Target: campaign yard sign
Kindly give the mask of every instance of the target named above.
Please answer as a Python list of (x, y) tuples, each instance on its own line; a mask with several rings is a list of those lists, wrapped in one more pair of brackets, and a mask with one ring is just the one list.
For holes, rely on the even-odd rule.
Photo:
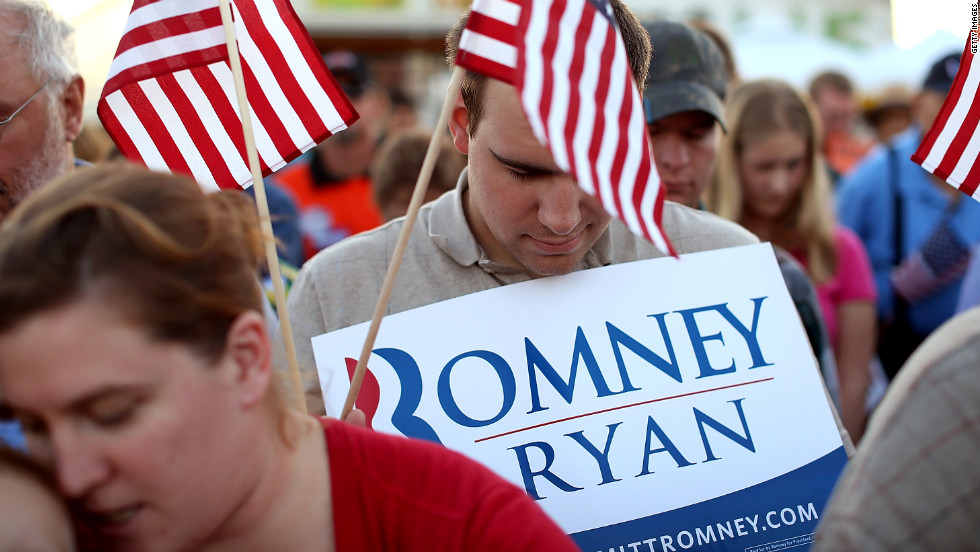
[[(768, 243), (612, 266), (502, 287), (386, 317), (356, 406), (366, 411), (375, 430), (435, 441), (474, 458), (522, 488), (587, 552), (674, 552), (682, 550), (731, 550), (761, 552), (807, 547), (846, 455), (809, 345)], [(328, 413), (339, 412), (368, 326), (364, 324), (314, 337), (313, 343)]]

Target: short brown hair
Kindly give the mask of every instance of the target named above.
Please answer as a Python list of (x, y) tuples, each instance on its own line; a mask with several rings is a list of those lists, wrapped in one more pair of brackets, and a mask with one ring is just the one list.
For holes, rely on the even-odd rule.
[[(375, 204), (382, 209), (395, 198), (397, 190), (406, 187), (413, 190), (431, 139), (431, 133), (418, 129), (408, 129), (389, 136), (381, 145), (371, 170), (371, 178), (374, 194)], [(449, 140), (440, 140), (438, 154), (428, 186), (430, 190), (447, 191), (454, 188), (457, 180), (466, 163), (466, 157), (456, 151)]]
[(853, 83), (846, 75), (836, 71), (826, 71), (817, 75), (811, 80), (808, 91), (811, 97), (815, 100), (818, 98), (818, 94), (824, 89), (829, 88), (833, 89), (843, 94), (852, 95), (855, 90)]
[[(620, 0), (609, 0), (625, 46), (626, 54), (630, 64), (633, 78), (641, 93), (646, 83), (652, 49), (648, 33), (634, 13)], [(474, 133), (482, 114), (482, 96), (487, 76), (466, 70), (461, 83), (461, 95), (468, 112), (469, 133)], [(467, 9), (446, 36), (445, 45), (446, 60), (453, 68), (461, 35), (471, 12)]]
[(132, 322), (144, 328), (152, 338), (186, 344), (212, 362), (223, 352), (229, 327), (243, 311), (263, 309), (257, 275), (258, 259), (263, 249), (254, 207), (244, 195), (230, 191), (207, 194), (190, 178), (156, 172), (121, 161), (73, 171), (40, 190), (10, 215), (0, 230), (0, 333), (10, 330), (28, 317), (67, 304), (89, 293), (104, 298)]

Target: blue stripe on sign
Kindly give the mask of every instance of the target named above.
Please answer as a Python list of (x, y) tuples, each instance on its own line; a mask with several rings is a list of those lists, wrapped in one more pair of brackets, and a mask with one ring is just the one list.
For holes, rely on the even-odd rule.
[(790, 549), (797, 552), (807, 549), (831, 492), (847, 460), (845, 450), (841, 447), (822, 458), (791, 472), (746, 489), (700, 503), (640, 519), (577, 533), (570, 535), (584, 552), (628, 551), (633, 550), (657, 552), (674, 550), (771, 552)]

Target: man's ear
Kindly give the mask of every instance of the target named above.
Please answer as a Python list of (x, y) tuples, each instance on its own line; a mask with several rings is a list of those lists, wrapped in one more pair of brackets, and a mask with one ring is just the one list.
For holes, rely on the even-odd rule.
[(67, 85), (61, 97), (61, 109), (63, 109), (65, 117), (64, 121), (66, 141), (71, 142), (75, 140), (81, 131), (82, 125), (84, 105), (84, 81), (81, 76), (75, 75)]
[(227, 334), (224, 355), (225, 360), (232, 363), (234, 382), (240, 391), (239, 395), (242, 406), (248, 408), (262, 403), (270, 384), (272, 373), (270, 344), (267, 336), (264, 318), (258, 312), (246, 311), (239, 315), (230, 326)]
[(463, 154), (468, 154), (469, 137), (468, 124), (468, 120), (469, 116), (468, 111), (462, 100), (461, 94), (457, 94), (454, 104), (451, 109), (448, 125), (453, 138), (454, 145), (459, 152)]

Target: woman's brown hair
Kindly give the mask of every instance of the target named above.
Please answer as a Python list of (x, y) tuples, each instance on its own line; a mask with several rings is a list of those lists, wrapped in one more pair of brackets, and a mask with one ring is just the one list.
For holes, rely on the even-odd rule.
[(32, 315), (58, 307), (84, 296), (108, 303), (155, 339), (185, 343), (211, 361), (224, 351), (226, 333), (237, 316), (247, 310), (263, 311), (256, 273), (262, 247), (254, 210), (248, 199), (233, 191), (204, 194), (196, 182), (186, 177), (154, 172), (128, 163), (108, 163), (72, 172), (37, 192), (9, 216), (0, 229), (0, 333), (5, 332)]

